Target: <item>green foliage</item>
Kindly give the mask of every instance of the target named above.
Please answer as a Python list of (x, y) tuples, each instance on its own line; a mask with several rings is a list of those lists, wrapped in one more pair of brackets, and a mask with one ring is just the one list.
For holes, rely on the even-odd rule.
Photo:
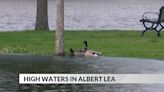
[[(137, 31), (65, 31), (65, 52), (69, 54), (69, 48), (79, 49), (83, 49), (83, 41), (86, 40), (88, 41), (89, 47), (90, 48), (94, 50), (102, 52), (104, 56), (125, 57), (130, 57), (149, 58), (164, 59), (164, 35), (162, 31), (161, 34), (162, 36), (158, 38), (154, 32), (147, 32), (144, 37), (140, 36), (141, 32)], [(50, 55), (54, 54), (55, 38), (55, 32), (51, 32), (41, 31), (40, 32), (36, 31), (25, 31), (23, 32), (0, 32), (0, 53), (22, 53), (38, 55)]]

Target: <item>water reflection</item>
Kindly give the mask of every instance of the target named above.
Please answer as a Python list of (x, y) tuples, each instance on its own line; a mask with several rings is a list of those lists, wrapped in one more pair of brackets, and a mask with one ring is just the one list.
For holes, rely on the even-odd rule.
[(21, 73), (75, 73), (73, 74), (83, 73), (87, 74), (94, 73), (117, 73), (125, 74), (138, 73), (140, 74), (145, 73), (164, 73), (164, 62), (159, 60), (136, 59), (124, 58), (101, 57), (95, 58), (70, 57), (45, 56), (41, 56), (21, 55), (0, 55), (0, 92), (161, 92), (164, 87), (164, 85), (160, 84), (152, 85), (135, 85), (137, 84), (131, 85), (79, 85), (19, 85), (18, 82), (18, 74)]

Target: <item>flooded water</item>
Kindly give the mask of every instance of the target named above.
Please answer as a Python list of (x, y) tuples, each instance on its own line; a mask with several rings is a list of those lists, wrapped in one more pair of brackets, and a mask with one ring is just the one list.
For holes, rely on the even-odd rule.
[[(142, 26), (140, 22), (139, 21), (141, 18), (142, 14), (146, 11), (158, 12), (160, 7), (164, 4), (164, 0), (65, 0), (65, 28), (68, 29), (134, 29), (140, 29), (141, 31)], [(35, 24), (36, 6), (36, 0), (0, 0), (1, 1), (0, 6), (0, 31), (26, 30), (33, 29), (34, 29)], [(55, 24), (56, 16), (55, 18), (56, 13), (55, 10), (56, 0), (49, 0), (49, 21), (50, 29), (53, 30), (55, 29)]]
[(100, 73), (107, 74), (163, 74), (164, 72), (164, 61), (160, 60), (155, 60), (128, 58), (103, 57), (93, 58), (68, 57), (46, 56), (40, 56), (20, 55), (0, 55), (0, 92), (163, 92), (164, 84), (154, 84), (150, 85), (146, 84), (128, 84), (124, 85), (119, 84), (111, 85), (62, 85), (19, 85), (18, 82), (18, 74), (21, 73), (66, 73), (70, 74), (72, 73), (77, 74), (81, 73), (88, 74), (102, 74)]

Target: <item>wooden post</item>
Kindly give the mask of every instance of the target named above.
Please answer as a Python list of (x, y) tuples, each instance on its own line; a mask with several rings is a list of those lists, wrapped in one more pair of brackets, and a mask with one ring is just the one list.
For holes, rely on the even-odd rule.
[(56, 18), (56, 49), (55, 52), (56, 50), (56, 55), (64, 55), (64, 0), (57, 0), (57, 8), (56, 15), (57, 13)]

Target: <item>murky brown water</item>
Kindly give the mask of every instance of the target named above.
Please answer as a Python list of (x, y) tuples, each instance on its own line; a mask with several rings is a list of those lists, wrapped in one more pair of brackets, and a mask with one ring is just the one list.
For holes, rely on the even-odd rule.
[(133, 74), (131, 73), (138, 74), (163, 74), (164, 72), (164, 61), (160, 60), (137, 59), (127, 58), (105, 57), (91, 58), (65, 57), (41, 56), (19, 55), (0, 55), (0, 92), (162, 92), (164, 87), (164, 84), (155, 84), (149, 85), (145, 84), (139, 85), (140, 84), (122, 85), (70, 85), (19, 85), (18, 82), (18, 74), (21, 73), (74, 73), (78, 73), (91, 74), (89, 73), (99, 74), (103, 73), (108, 74)]
[[(164, 0), (65, 0), (65, 28), (68, 29), (138, 29), (142, 30), (142, 24), (138, 21), (141, 19), (142, 15), (145, 11), (158, 12), (160, 7), (164, 4)], [(36, 0), (0, 0), (1, 1), (0, 6), (0, 31), (26, 30), (30, 29), (34, 29), (35, 24), (36, 6)], [(56, 14), (55, 10), (56, 0), (49, 0), (49, 22), (51, 30), (55, 29), (55, 22), (56, 18), (55, 16)]]

